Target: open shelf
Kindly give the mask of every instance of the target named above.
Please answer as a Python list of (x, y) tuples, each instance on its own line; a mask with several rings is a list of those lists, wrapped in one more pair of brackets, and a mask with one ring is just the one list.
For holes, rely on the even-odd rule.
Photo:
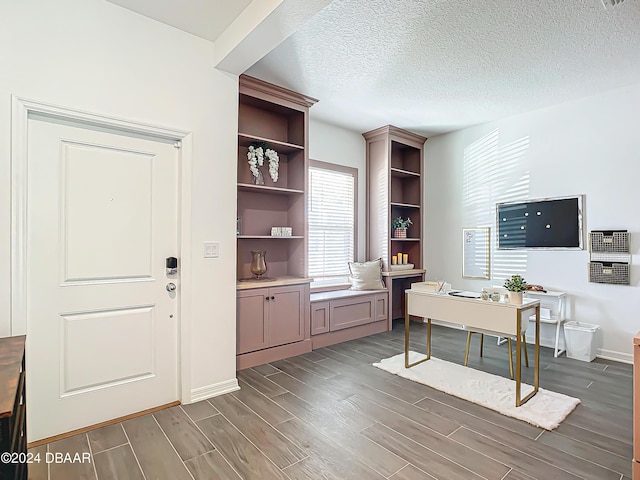
[[(251, 250), (268, 250), (269, 276), (301, 278), (306, 278), (307, 237), (306, 214), (306, 176), (308, 157), (308, 110), (315, 100), (305, 96), (242, 74), (239, 83), (237, 189), (237, 210), (238, 224), (237, 249), (237, 278), (250, 277)], [(270, 177), (267, 158), (261, 168), (265, 183), (258, 185), (252, 183), (253, 177), (247, 159), (248, 146), (264, 143), (276, 152), (279, 158), (278, 177), (276, 182)], [(274, 226), (291, 227), (294, 236), (274, 236), (270, 234)]]
[(259, 193), (266, 193), (286, 195), (291, 195), (304, 194), (303, 190), (269, 186), (263, 185), (258, 185), (243, 183), (238, 183), (237, 187), (239, 192), (240, 191)]
[(415, 177), (420, 177), (420, 173), (410, 171), (397, 168), (390, 168), (391, 174), (394, 177), (404, 178)]
[[(559, 321), (559, 317), (555, 315), (552, 315), (551, 318), (546, 318), (540, 317), (540, 322), (543, 323), (551, 324), (555, 324)], [(535, 315), (528, 316), (530, 321), (535, 321)]]
[(237, 238), (240, 239), (274, 239), (281, 240), (298, 239), (302, 239), (305, 237), (303, 236), (296, 235), (288, 236), (281, 236), (261, 235), (238, 235)]
[(391, 207), (406, 208), (413, 209), (417, 209), (421, 208), (420, 205), (416, 204), (412, 204), (396, 202), (390, 202)]
[(266, 143), (268, 147), (280, 154), (287, 154), (298, 151), (303, 151), (305, 146), (280, 141), (268, 138), (242, 133), (238, 133), (238, 145), (244, 147), (248, 147), (253, 144), (258, 143)]

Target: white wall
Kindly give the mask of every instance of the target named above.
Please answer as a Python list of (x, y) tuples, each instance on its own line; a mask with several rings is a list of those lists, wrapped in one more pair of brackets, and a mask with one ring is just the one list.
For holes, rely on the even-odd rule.
[[(213, 44), (141, 16), (102, 0), (22, 0), (17, 2), (2, 2), (0, 9), (0, 56), (4, 64), (0, 78), (0, 174), (0, 258), (5, 266), (0, 271), (0, 336), (10, 335), (10, 110), (12, 94), (65, 107), (184, 130), (193, 132), (193, 183), (185, 192), (192, 202), (192, 286), (190, 357), (192, 368), (191, 377), (184, 379), (192, 390), (235, 380), (235, 209), (227, 206), (235, 204), (236, 191), (235, 184), (237, 121), (237, 77), (212, 69)], [(202, 259), (202, 243), (207, 240), (220, 241), (220, 259)]]
[[(631, 86), (584, 99), (431, 138), (427, 141), (425, 150), (426, 180), (425, 264), (428, 278), (444, 278), (456, 287), (476, 289), (503, 281), (496, 279), (484, 281), (462, 279), (462, 227), (490, 226), (494, 244), (495, 199), (507, 196), (517, 182), (522, 186), (528, 178), (528, 198), (539, 198), (580, 194), (585, 194), (585, 231), (601, 229), (626, 229), (630, 231), (632, 254), (631, 286), (617, 286), (589, 283), (587, 273), (588, 251), (519, 251), (524, 275), (529, 283), (542, 284), (548, 289), (566, 291), (570, 294), (569, 319), (601, 325), (604, 334), (600, 356), (631, 362), (632, 336), (640, 329), (639, 315), (640, 309), (640, 266), (638, 260), (640, 245), (640, 226), (638, 182), (640, 178), (640, 151), (638, 147), (638, 112), (640, 108), (640, 84)], [(492, 261), (505, 253), (492, 249)], [(484, 181), (476, 181), (484, 174)], [(475, 195), (475, 202), (468, 201)]]
[(364, 261), (366, 253), (366, 157), (366, 145), (361, 133), (345, 129), (317, 120), (313, 119), (313, 107), (311, 107), (309, 133), (309, 150), (311, 159), (358, 169), (358, 214), (357, 225), (358, 241), (357, 252), (359, 261)]

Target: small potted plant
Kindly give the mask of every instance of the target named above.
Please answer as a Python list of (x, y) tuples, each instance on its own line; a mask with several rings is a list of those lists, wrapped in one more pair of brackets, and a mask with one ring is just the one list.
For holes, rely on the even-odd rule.
[(527, 287), (527, 283), (524, 278), (520, 275), (512, 275), (511, 277), (506, 279), (504, 283), (504, 287), (509, 291), (509, 302), (513, 304), (522, 304), (523, 294)]
[(393, 234), (393, 238), (407, 238), (407, 230), (408, 226), (414, 224), (409, 217), (404, 221), (402, 217), (395, 217), (392, 222)]

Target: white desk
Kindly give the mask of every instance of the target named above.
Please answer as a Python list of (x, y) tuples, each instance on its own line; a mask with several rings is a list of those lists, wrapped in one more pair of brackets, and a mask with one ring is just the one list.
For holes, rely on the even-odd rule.
[[(538, 392), (539, 386), (540, 330), (540, 301), (536, 299), (524, 299), (522, 305), (466, 298), (417, 290), (410, 289), (405, 291), (405, 368), (410, 368), (429, 359), (431, 351), (431, 320), (435, 319), (454, 324), (462, 325), (471, 330), (475, 329), (492, 332), (500, 336), (516, 337), (516, 407), (521, 406)], [(521, 331), (522, 322), (527, 321), (532, 313), (535, 317), (536, 332), (535, 337), (534, 390), (525, 397), (521, 398)], [(426, 358), (417, 362), (409, 364), (409, 327), (411, 315), (425, 318), (427, 323)]]

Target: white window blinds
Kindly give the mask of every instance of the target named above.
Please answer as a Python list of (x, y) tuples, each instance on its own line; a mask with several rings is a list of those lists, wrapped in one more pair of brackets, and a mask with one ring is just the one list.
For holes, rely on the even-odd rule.
[(309, 230), (309, 276), (314, 279), (348, 275), (348, 262), (354, 261), (355, 253), (355, 179), (353, 174), (328, 168), (310, 167), (309, 172), (308, 218)]

